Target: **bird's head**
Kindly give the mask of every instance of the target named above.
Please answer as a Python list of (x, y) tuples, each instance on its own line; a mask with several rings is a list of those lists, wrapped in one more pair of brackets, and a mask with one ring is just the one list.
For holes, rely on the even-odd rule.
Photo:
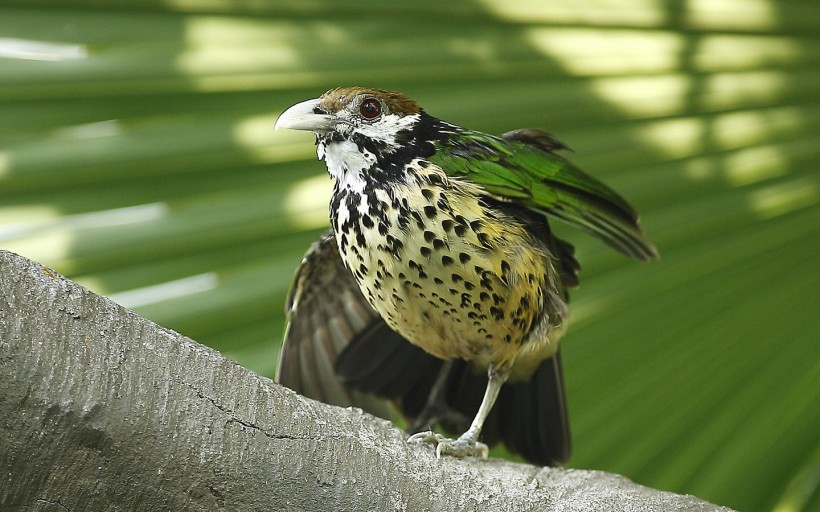
[(358, 87), (333, 88), (318, 98), (305, 101), (292, 106), (280, 115), (275, 125), (275, 129), (281, 128), (310, 131), (320, 137), (341, 138), (349, 138), (354, 134), (376, 139), (388, 138), (418, 119), (421, 110), (415, 102), (398, 92), (379, 89)]
[(383, 169), (414, 157), (427, 155), (434, 150), (432, 143), (426, 140), (424, 128), (433, 122), (413, 100), (398, 92), (379, 89), (358, 87), (344, 87), (330, 90), (318, 98), (305, 101), (292, 106), (280, 115), (275, 125), (275, 130), (280, 128), (309, 131), (316, 135), (318, 157), (326, 160), (330, 173), (337, 177), (350, 170), (364, 171), (376, 165)]

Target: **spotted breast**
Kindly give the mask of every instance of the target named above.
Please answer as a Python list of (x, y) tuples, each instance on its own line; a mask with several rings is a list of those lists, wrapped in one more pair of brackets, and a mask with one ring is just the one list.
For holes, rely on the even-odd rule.
[(365, 179), (358, 187), (339, 181), (331, 207), (331, 216), (340, 253), (346, 265), (354, 275), (368, 301), (390, 326), (414, 344), (439, 357), (465, 359), (481, 367), (512, 367), (517, 355), (522, 361), (518, 366), (523, 373), (554, 353), (566, 314), (566, 305), (552, 283), (559, 282), (547, 247), (532, 236), (523, 222), (484, 201), (471, 184), (451, 178), (424, 160), (414, 160), (405, 170), (406, 182), (387, 186)]

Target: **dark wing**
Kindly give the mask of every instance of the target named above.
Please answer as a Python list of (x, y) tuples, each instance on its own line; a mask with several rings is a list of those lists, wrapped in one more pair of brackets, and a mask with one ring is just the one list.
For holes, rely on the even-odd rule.
[(278, 366), (276, 381), (307, 397), (338, 406), (355, 406), (384, 417), (389, 417), (390, 411), (389, 403), (372, 395), (355, 391), (348, 386), (335, 370), (337, 358), (362, 332), (372, 331), (385, 324), (362, 296), (353, 277), (345, 267), (339, 255), (332, 230), (328, 230), (310, 247), (297, 271), (286, 305), (288, 324)]
[[(481, 402), (488, 379), (485, 371), (476, 370), (463, 360), (454, 360), (450, 366), (406, 342), (396, 347), (392, 341), (385, 343), (372, 338), (358, 341), (354, 350), (342, 354), (339, 361), (346, 371), (355, 374), (359, 365), (370, 366), (362, 355), (367, 354), (387, 363), (373, 371), (365, 371), (350, 384), (358, 389), (375, 390), (382, 396), (392, 399), (409, 423), (411, 433), (441, 426), (450, 435), (459, 435), (467, 429)], [(482, 431), (482, 441), (491, 446), (502, 441), (510, 452), (519, 454), (529, 462), (540, 465), (560, 465), (569, 459), (571, 442), (561, 363), (560, 352), (550, 359), (543, 361), (529, 380), (505, 383)], [(443, 375), (444, 389), (441, 402), (428, 403), (440, 371), (447, 374)], [(411, 381), (401, 377), (410, 373)]]
[(440, 167), (450, 176), (464, 178), (484, 188), (490, 196), (499, 200), (522, 205), (534, 211), (562, 219), (592, 234), (620, 252), (636, 259), (649, 260), (657, 257), (657, 251), (645, 237), (639, 226), (637, 213), (624, 199), (608, 186), (584, 172), (556, 152), (565, 147), (547, 133), (539, 130), (517, 130), (500, 137), (453, 127), (452, 132), (440, 143), (441, 149), (428, 158), (430, 162)]
[[(448, 367), (440, 360), (418, 348), (390, 329), (366, 301), (352, 275), (344, 266), (338, 252), (333, 234), (330, 229), (311, 246), (298, 270), (286, 305), (289, 321), (280, 358), (276, 381), (308, 397), (338, 406), (355, 406), (384, 418), (392, 418), (391, 403), (397, 407), (411, 424), (424, 415), (433, 386), (442, 371), (448, 370), (443, 377), (445, 403), (436, 405), (447, 409), (440, 418), (462, 418), (463, 421), (444, 421), (442, 426), (451, 434), (459, 434), (466, 430), (480, 403), (487, 383), (486, 373), (472, 368), (464, 361), (458, 360)], [(536, 464), (553, 465), (566, 461), (569, 453), (569, 435), (559, 359), (554, 357), (542, 363), (530, 381), (505, 385), (485, 425), (483, 440), (489, 444), (503, 441), (511, 451)], [(571, 246), (565, 243), (560, 252), (571, 254)], [(426, 429), (436, 425), (420, 425)]]
[(383, 418), (392, 418), (394, 411), (389, 399), (397, 400), (403, 413), (411, 417), (422, 407), (443, 362), (411, 344), (388, 326), (366, 301), (353, 276), (344, 265), (338, 251), (333, 231), (329, 228), (308, 250), (297, 272), (286, 303), (288, 322), (279, 361), (276, 381), (307, 397), (338, 406), (356, 406)]

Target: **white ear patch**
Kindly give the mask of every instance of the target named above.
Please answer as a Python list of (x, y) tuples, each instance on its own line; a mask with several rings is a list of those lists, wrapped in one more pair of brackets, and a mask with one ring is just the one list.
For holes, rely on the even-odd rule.
[(409, 129), (419, 120), (420, 116), (416, 114), (404, 116), (400, 116), (396, 114), (387, 114), (377, 121), (370, 124), (363, 123), (355, 127), (354, 131), (367, 138), (382, 141), (386, 146), (389, 151), (397, 147), (396, 136), (401, 131)]

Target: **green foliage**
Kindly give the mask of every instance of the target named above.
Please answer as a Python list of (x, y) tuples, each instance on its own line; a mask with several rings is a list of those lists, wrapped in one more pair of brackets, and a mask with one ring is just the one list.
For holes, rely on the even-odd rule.
[[(519, 139), (503, 140), (476, 131), (464, 131), (448, 143), (452, 147), (447, 151), (440, 151), (431, 157), (431, 161), (440, 165), (456, 176), (464, 176), (498, 198), (513, 201), (539, 212), (562, 219), (598, 237), (622, 253), (640, 260), (648, 260), (657, 258), (657, 252), (646, 240), (636, 223), (637, 214), (617, 193), (593, 177), (582, 171), (552, 150), (544, 150), (544, 144), (527, 137), (525, 143)], [(528, 130), (529, 135), (539, 136), (554, 145), (547, 132)]]
[(283, 326), (283, 303), (294, 268), (313, 237), (326, 225), (329, 180), (314, 155), (310, 135), (272, 132), (277, 114), (290, 105), (342, 84), (401, 89), (439, 118), (493, 134), (526, 127), (543, 127), (576, 150), (571, 160), (621, 193), (641, 214), (643, 227), (662, 255), (660, 261), (641, 265), (615, 253), (593, 238), (567, 229), (583, 267), (582, 288), (573, 295), (573, 322), (563, 346), (575, 448), (572, 466), (619, 472), (640, 483), (697, 496), (746, 511), (820, 510), (820, 359), (818, 355), (820, 267), (820, 176), (815, 165), (820, 157), (820, 41), (815, 30), (820, 8), (816, 3), (762, 0), (581, 2), (382, 2), (181, 0), (116, 2), (96, 0), (7, 0), (0, 11), (0, 246), (37, 260), (165, 325), (214, 347), (263, 375), (272, 376)]

